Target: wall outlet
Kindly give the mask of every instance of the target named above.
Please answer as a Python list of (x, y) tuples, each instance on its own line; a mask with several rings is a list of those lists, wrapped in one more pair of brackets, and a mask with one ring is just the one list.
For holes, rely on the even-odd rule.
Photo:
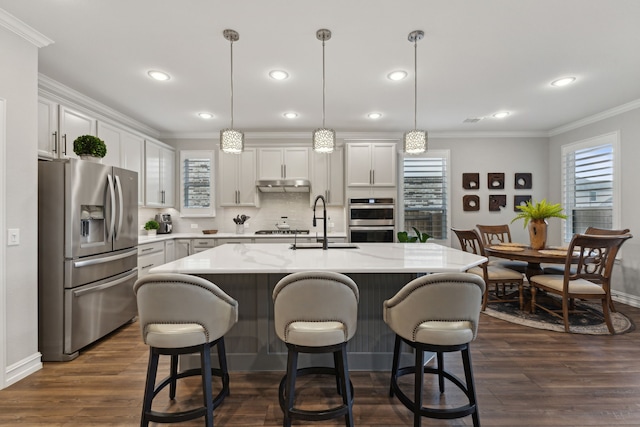
[(196, 229), (198, 228), (198, 224), (192, 223), (191, 225), (191, 229)]

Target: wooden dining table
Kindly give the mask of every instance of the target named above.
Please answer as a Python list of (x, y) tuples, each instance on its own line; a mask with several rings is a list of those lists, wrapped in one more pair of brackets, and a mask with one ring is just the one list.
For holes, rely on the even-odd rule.
[[(485, 247), (485, 255), (489, 257), (495, 257), (519, 261), (524, 261), (528, 263), (525, 269), (525, 276), (529, 279), (533, 276), (543, 274), (542, 263), (555, 264), (565, 264), (567, 259), (567, 248), (545, 248), (540, 250), (534, 249), (528, 246), (515, 244), (510, 244), (509, 246), (495, 245)], [(578, 255), (572, 255), (572, 264), (578, 261)]]

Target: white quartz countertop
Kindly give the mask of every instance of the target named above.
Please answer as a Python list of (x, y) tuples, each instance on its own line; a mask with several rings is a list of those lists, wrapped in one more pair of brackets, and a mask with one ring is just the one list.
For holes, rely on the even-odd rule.
[[(233, 233), (226, 233), (206, 234), (199, 232), (201, 233), (180, 233), (158, 234), (154, 236), (139, 235), (138, 240), (139, 244), (151, 243), (161, 241), (173, 239), (232, 239), (262, 239), (266, 238), (273, 239), (294, 239), (294, 234), (261, 234), (249, 233), (249, 232), (241, 234)], [(335, 232), (331, 233), (328, 233), (328, 238), (346, 238), (347, 236), (346, 232)], [(297, 237), (301, 239), (316, 239), (316, 233), (312, 231), (308, 234), (298, 234)], [(318, 233), (318, 237), (322, 237), (322, 232)]]
[(231, 274), (288, 273), (313, 270), (333, 271), (343, 273), (416, 273), (461, 272), (485, 262), (487, 258), (433, 243), (357, 243), (358, 249), (304, 249), (292, 250), (290, 244), (282, 243), (240, 243), (222, 245), (151, 269), (149, 273), (220, 274)]

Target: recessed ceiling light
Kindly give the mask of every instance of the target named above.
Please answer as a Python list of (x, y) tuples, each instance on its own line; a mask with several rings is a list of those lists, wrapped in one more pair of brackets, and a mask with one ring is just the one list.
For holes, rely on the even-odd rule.
[(551, 82), (551, 86), (560, 87), (565, 86), (570, 84), (574, 82), (576, 79), (575, 77), (564, 77)]
[(282, 70), (274, 70), (269, 72), (269, 76), (274, 79), (277, 80), (283, 80), (288, 78), (289, 76), (290, 75), (286, 72)]
[(396, 81), (401, 80), (407, 77), (407, 72), (405, 71), (395, 71), (393, 72), (389, 73), (387, 77), (391, 80), (392, 80)]
[(510, 112), (506, 111), (501, 111), (503, 112), (498, 112), (494, 114), (493, 115), (494, 118), (500, 118), (498, 119), (504, 118), (510, 115)]
[(289, 119), (293, 119), (298, 117), (298, 114), (294, 112), (287, 112), (283, 114), (284, 117)]
[(382, 114), (377, 112), (372, 112), (367, 115), (368, 118), (373, 119), (378, 119), (382, 117)]
[(205, 119), (209, 119), (213, 118), (213, 114), (205, 112), (198, 113), (198, 115), (201, 118)]
[(164, 72), (156, 70), (152, 70), (148, 72), (148, 75), (154, 79), (160, 81), (166, 81), (170, 79), (170, 75)]

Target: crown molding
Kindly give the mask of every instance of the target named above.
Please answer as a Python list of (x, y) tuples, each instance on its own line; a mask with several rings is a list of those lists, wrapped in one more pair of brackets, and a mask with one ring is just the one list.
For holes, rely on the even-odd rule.
[(98, 102), (87, 96), (56, 81), (43, 74), (38, 74), (38, 83), (39, 95), (43, 96), (54, 101), (60, 102), (81, 110), (100, 119), (113, 123), (123, 125), (136, 130), (144, 134), (155, 138), (159, 138), (159, 131), (133, 119), (107, 106)]
[(39, 48), (45, 47), (55, 42), (26, 24), (14, 16), (2, 9), (0, 9), (0, 26), (5, 28), (13, 32)]
[(548, 133), (549, 137), (555, 136), (593, 123), (639, 108), (640, 108), (640, 99), (630, 102), (581, 119), (571, 123), (552, 129)]

